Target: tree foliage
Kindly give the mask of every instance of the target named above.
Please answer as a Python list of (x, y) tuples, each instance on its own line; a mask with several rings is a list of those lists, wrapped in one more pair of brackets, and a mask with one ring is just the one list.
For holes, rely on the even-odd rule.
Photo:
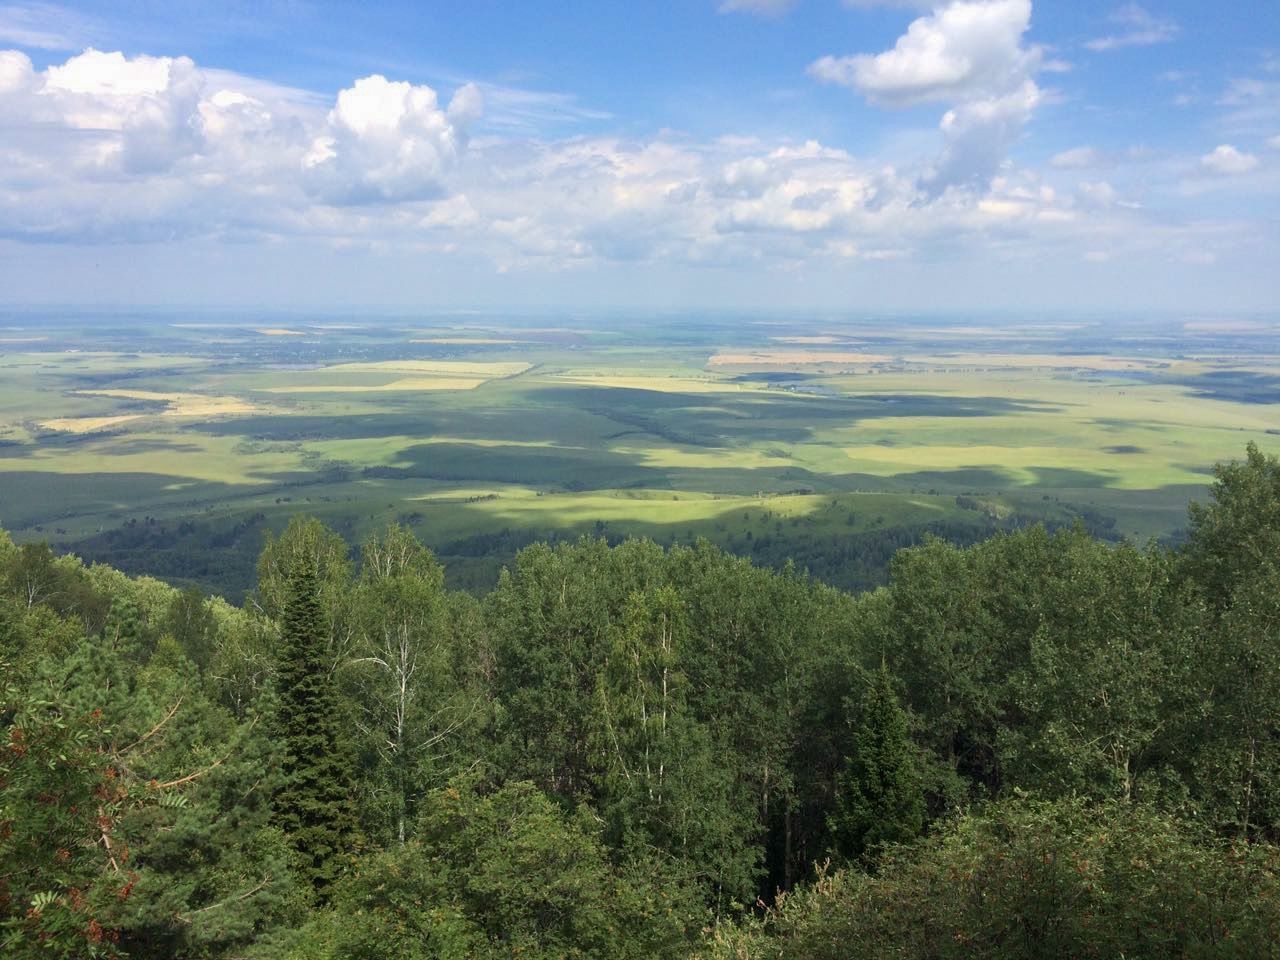
[(1190, 538), (1179, 550), (1097, 541), (1085, 529), (1008, 531), (968, 547), (933, 539), (896, 554), (885, 586), (854, 598), (787, 566), (770, 572), (704, 543), (665, 549), (652, 542), (591, 540), (525, 547), (484, 599), (448, 592), (439, 560), (408, 530), (394, 525), (369, 537), (353, 564), (345, 541), (314, 519), (297, 518), (262, 551), (258, 589), (243, 608), (0, 536), (0, 947), (5, 958), (462, 957), (805, 957), (1262, 956), (1280, 954), (1280, 631), (1280, 463), (1251, 446), (1242, 462), (1218, 466), (1209, 504), (1192, 507)]
[(324, 615), (321, 609), (315, 570), (310, 557), (302, 554), (289, 576), (289, 593), (282, 613), (281, 654), (277, 674), (278, 700), (274, 724), (283, 749), (282, 780), (275, 797), (275, 817), (294, 850), (300, 876), (323, 899), (334, 881), (345, 871), (355, 847), (356, 822), (350, 792), (350, 768), (335, 685), (327, 667)]

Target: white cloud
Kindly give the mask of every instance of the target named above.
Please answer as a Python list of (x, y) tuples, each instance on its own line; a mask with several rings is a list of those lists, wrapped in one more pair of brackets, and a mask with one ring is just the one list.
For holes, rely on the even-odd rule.
[(1269, 138), (1267, 142), (1268, 146), (1272, 149), (1280, 150), (1280, 135), (1276, 135)]
[(0, 50), (0, 96), (9, 95), (28, 90), (34, 85), (35, 77), (33, 65), (28, 56), (16, 50)]
[(1222, 144), (1200, 159), (1200, 169), (1206, 173), (1223, 176), (1242, 175), (1259, 167), (1259, 159), (1254, 155), (1240, 151), (1234, 145)]
[(1039, 59), (1038, 51), (1022, 47), (1021, 39), (1030, 24), (1031, 0), (959, 0), (914, 21), (892, 50), (876, 55), (826, 56), (811, 64), (810, 73), (821, 80), (852, 87), (877, 103), (890, 106), (903, 106), (1003, 93), (1019, 85), (1033, 71)]
[(310, 185), (320, 196), (333, 203), (389, 202), (432, 198), (441, 195), (441, 177), (455, 166), (466, 141), (466, 127), (482, 113), (483, 101), (478, 89), (470, 85), (458, 90), (446, 111), (440, 108), (436, 92), (429, 86), (389, 81), (379, 74), (362, 79), (339, 93), (335, 107), (329, 113), (326, 132), (315, 138), (303, 161)]
[(811, 64), (808, 72), (817, 79), (850, 87), (880, 106), (904, 107), (933, 102), (951, 102), (939, 125), (945, 142), (941, 156), (923, 182), (934, 195), (954, 186), (982, 188), (999, 170), (1000, 164), (1044, 97), (1033, 78), (1043, 62), (1040, 48), (1023, 44), (1023, 37), (1030, 25), (1031, 0), (958, 0), (912, 22), (892, 49), (876, 55), (826, 56)]
[(1136, 3), (1128, 3), (1117, 10), (1110, 18), (1122, 31), (1095, 38), (1085, 43), (1087, 49), (1097, 52), (1107, 52), (1131, 46), (1146, 46), (1169, 42), (1177, 36), (1180, 28), (1174, 21), (1158, 18)]
[(511, 127), (514, 135), (467, 138), (483, 110), (481, 93), (464, 85), (444, 103), (433, 89), (375, 76), (357, 80), (330, 98), (202, 67), (184, 58), (145, 58), (92, 51), (40, 71), (20, 52), (0, 52), (0, 243), (219, 242), (280, 247), (292, 243), (435, 258), (458, 256), (509, 271), (551, 272), (626, 261), (682, 270), (701, 265), (793, 270), (916, 257), (965, 259), (1106, 250), (1120, 257), (1143, 242), (1164, 257), (1195, 246), (1181, 232), (1125, 205), (1108, 184), (1053, 185), (1007, 162), (1004, 153), (1042, 97), (1026, 66), (969, 87), (945, 104), (942, 155), (891, 164), (809, 141), (726, 137), (706, 142), (672, 132), (635, 140), (606, 136), (554, 137), (539, 132), (533, 114)]
[(161, 93), (168, 87), (171, 72), (177, 62), (188, 68), (194, 64), (184, 57), (179, 61), (145, 56), (129, 59), (119, 52), (103, 53), (91, 48), (82, 54), (46, 71), (46, 88), (50, 91), (59, 91), (77, 94), (112, 96), (130, 96), (153, 95)]
[(966, 186), (981, 189), (1001, 166), (1011, 145), (1017, 140), (1041, 100), (1041, 91), (1029, 78), (1018, 88), (1006, 94), (963, 102), (946, 113), (940, 125), (946, 144), (937, 164), (925, 181), (933, 193), (951, 186)]
[(778, 16), (788, 11), (794, 4), (796, 0), (723, 0), (718, 8), (719, 12), (724, 13), (738, 12), (766, 16)]
[(127, 57), (121, 54), (90, 50), (38, 72), (19, 51), (0, 52), (0, 234), (34, 239), (141, 240), (201, 233), (228, 236), (298, 234), (332, 236), (350, 232), (354, 218), (325, 211), (325, 204), (422, 202), (419, 220), (450, 193), (445, 183), (465, 149), (468, 129), (483, 108), (477, 90), (464, 86), (443, 109), (431, 88), (367, 78), (340, 94), (328, 113), (314, 94), (222, 71), (202, 71), (188, 58)]
[(1063, 169), (1080, 169), (1099, 166), (1104, 161), (1098, 149), (1088, 146), (1082, 146), (1058, 153), (1051, 158), (1051, 165), (1056, 168)]

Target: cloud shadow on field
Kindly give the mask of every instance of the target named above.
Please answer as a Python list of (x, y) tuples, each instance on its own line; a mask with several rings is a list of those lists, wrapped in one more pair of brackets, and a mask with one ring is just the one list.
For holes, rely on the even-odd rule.
[(1193, 395), (1199, 398), (1223, 400), (1254, 405), (1264, 405), (1280, 403), (1280, 376), (1252, 371), (1222, 370), (1208, 372), (1192, 377), (1173, 378), (1171, 382), (1193, 388)]
[(675, 443), (713, 447), (727, 446), (738, 441), (802, 442), (815, 436), (814, 421), (850, 425), (875, 419), (917, 417), (973, 418), (1058, 410), (1056, 405), (987, 397), (955, 398), (913, 394), (834, 396), (780, 394), (693, 394), (604, 387), (559, 387), (538, 391), (538, 398), (584, 410)]

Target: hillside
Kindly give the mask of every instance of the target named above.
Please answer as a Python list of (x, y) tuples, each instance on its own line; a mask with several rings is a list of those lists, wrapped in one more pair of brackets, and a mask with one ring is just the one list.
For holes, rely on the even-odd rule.
[(583, 539), (525, 546), (482, 596), (447, 589), (445, 568), (408, 528), (392, 524), (366, 537), (358, 557), (321, 521), (299, 514), (260, 551), (255, 586), (241, 605), (0, 537), (0, 956), (19, 958), (700, 958), (704, 960), (1083, 956), (1254, 957), (1280, 953), (1280, 462), (1250, 445), (1245, 460), (1217, 466), (1209, 502), (1193, 505), (1179, 547), (1098, 540), (1083, 527), (1009, 529), (964, 547), (934, 537), (893, 556), (887, 586), (855, 596), (782, 565), (768, 570), (710, 545)]

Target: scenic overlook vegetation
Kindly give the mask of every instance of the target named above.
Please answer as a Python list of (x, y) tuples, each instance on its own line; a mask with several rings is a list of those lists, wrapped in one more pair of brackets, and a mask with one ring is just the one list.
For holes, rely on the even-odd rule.
[(1280, 957), (1280, 4), (1261, 0), (1219, 7), (1188, 0), (682, 0), (678, 3), (409, 3), (0, 0), (0, 958), (20, 960), (789, 960)]

